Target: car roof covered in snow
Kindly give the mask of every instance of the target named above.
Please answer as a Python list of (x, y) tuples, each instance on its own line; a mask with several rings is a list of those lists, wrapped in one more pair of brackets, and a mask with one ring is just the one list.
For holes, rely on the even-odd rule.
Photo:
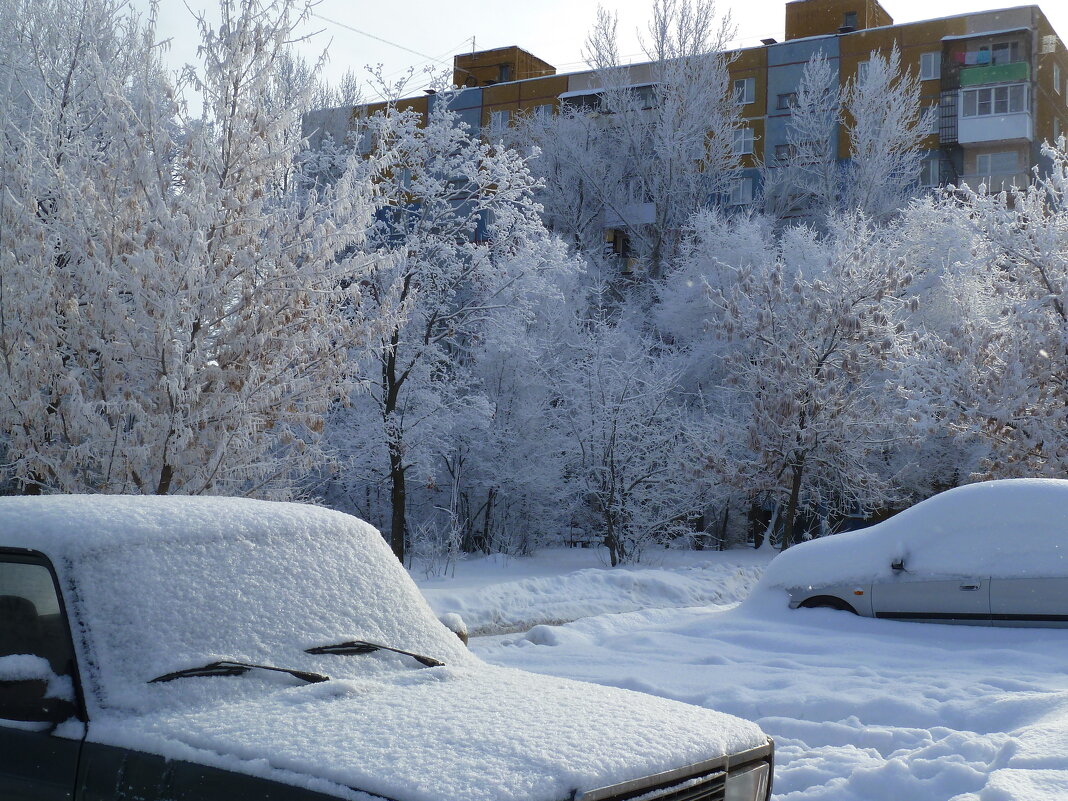
[(83, 679), (92, 687), (89, 706), (148, 709), (173, 692), (145, 688), (154, 676), (222, 659), (316, 670), (329, 663), (329, 675), (367, 676), (409, 657), (311, 657), (303, 649), (353, 639), (363, 639), (426, 655), (451, 664), (465, 664), (473, 658), (456, 637), (439, 622), (378, 531), (352, 516), (309, 505), (228, 498), (81, 496), (0, 498), (0, 546), (35, 549), (52, 558), (68, 609), (86, 635), (75, 646), (82, 649)]
[(1010, 479), (969, 484), (938, 494), (874, 526), (798, 544), (777, 556), (769, 565), (760, 586), (793, 588), (844, 583), (866, 583), (891, 578), (893, 561), (901, 560), (910, 574), (964, 577), (1045, 577), (1068, 576), (1068, 479)]
[(165, 541), (221, 539), (234, 536), (260, 538), (287, 531), (296, 536), (365, 524), (350, 516), (310, 505), (271, 502), (239, 498), (176, 496), (49, 495), (0, 497), (0, 547), (12, 547), (38, 550), (54, 558), (72, 557), (101, 549), (120, 549), (131, 545)]

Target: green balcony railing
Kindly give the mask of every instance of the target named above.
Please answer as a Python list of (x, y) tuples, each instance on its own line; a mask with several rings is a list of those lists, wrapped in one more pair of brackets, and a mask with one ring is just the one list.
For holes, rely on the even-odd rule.
[(973, 66), (962, 68), (960, 72), (960, 85), (964, 87), (1018, 81), (1025, 81), (1030, 79), (1030, 64), (1024, 61), (1014, 63), (995, 65)]

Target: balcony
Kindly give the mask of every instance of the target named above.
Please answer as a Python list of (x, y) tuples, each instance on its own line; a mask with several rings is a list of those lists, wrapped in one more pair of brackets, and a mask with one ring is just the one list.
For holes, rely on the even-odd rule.
[[(975, 86), (961, 88), (960, 94), (957, 141), (961, 144), (1012, 142), (1032, 141), (1034, 128), (1029, 99), (1029, 85), (1025, 83)], [(1003, 66), (1011, 67), (1016, 65), (998, 65), (987, 69), (999, 69)]]
[(649, 202), (634, 202), (615, 209), (604, 208), (605, 227), (612, 228), (626, 228), (633, 225), (650, 224), (654, 222), (656, 217), (656, 204)]
[(1023, 61), (1013, 63), (963, 67), (959, 74), (959, 82), (961, 87), (965, 87), (1012, 82), (1022, 82), (1030, 80), (1030, 63)]
[(966, 118), (960, 117), (958, 126), (957, 141), (962, 144), (1033, 141), (1033, 119), (1029, 112), (1018, 113)]

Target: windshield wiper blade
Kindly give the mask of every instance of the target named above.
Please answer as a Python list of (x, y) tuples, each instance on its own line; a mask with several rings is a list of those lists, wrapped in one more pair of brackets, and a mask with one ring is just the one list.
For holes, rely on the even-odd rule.
[(443, 667), (445, 663), (433, 658), (397, 648), (362, 640), (352, 640), (330, 645), (313, 647), (305, 650), (307, 654), (316, 654), (352, 655), (371, 653), (380, 650), (388, 651), (408, 656), (413, 658), (426, 667)]
[(299, 670), (226, 660), (212, 662), (199, 667), (185, 669), (161, 675), (149, 680), (149, 683), (169, 682), (176, 679), (188, 677), (217, 676), (227, 676), (242, 675), (253, 670), (261, 670), (285, 673), (309, 683), (316, 683), (328, 681), (329, 677), (321, 674)]

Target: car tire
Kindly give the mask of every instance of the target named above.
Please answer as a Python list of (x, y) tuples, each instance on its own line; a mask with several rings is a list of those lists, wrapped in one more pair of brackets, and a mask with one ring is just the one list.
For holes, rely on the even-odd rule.
[(856, 615), (858, 614), (854, 607), (842, 599), (832, 596), (815, 596), (804, 601), (798, 606), (801, 608), (827, 608), (842, 611), (846, 611)]

